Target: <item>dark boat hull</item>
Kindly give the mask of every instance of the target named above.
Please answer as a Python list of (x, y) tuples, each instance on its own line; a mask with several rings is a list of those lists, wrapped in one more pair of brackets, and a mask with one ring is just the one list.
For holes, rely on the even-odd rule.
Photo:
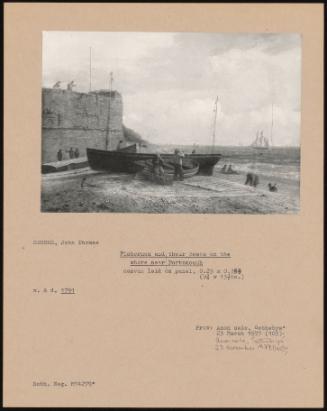
[[(134, 173), (141, 171), (144, 167), (146, 161), (151, 160), (155, 157), (155, 154), (147, 153), (137, 153), (122, 151), (110, 151), (88, 148), (87, 149), (87, 156), (89, 164), (92, 169), (100, 171)], [(221, 157), (221, 154), (188, 154), (185, 158), (196, 162), (199, 166), (199, 173), (204, 174), (211, 175), (213, 171), (213, 167), (217, 164)], [(164, 161), (173, 161), (174, 155), (172, 154), (160, 154)]]

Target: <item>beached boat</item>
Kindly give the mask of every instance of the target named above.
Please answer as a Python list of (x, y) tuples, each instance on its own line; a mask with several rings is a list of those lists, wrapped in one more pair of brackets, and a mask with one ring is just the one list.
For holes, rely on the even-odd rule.
[[(87, 148), (87, 156), (90, 167), (95, 170), (104, 171), (135, 173), (143, 169), (146, 161), (154, 159), (156, 155), (155, 153), (138, 153), (126, 151), (116, 151), (102, 150), (90, 148)], [(210, 175), (213, 171), (213, 167), (217, 164), (221, 157), (220, 154), (195, 154), (185, 154), (185, 159), (189, 159), (198, 164), (200, 173)], [(175, 154), (162, 153), (161, 156), (164, 161), (172, 162)]]
[[(164, 171), (164, 175), (157, 175), (153, 169), (153, 165), (151, 161), (146, 161), (144, 167), (140, 173), (141, 176), (158, 184), (165, 185), (173, 184), (175, 172), (175, 168), (173, 163), (165, 162), (163, 167)], [(188, 178), (192, 177), (199, 172), (199, 165), (190, 160), (185, 162), (183, 169), (183, 177)]]
[[(155, 158), (156, 153), (138, 153), (136, 144), (114, 151), (108, 150), (101, 150), (93, 148), (86, 148), (89, 165), (93, 170), (113, 172), (118, 172), (135, 173), (142, 170), (145, 166), (144, 162)], [(199, 172), (203, 174), (210, 175), (213, 173), (213, 169), (220, 159), (222, 155), (218, 154), (199, 154), (193, 153), (185, 156), (199, 165)], [(109, 104), (107, 128), (105, 143), (105, 147), (109, 148), (110, 114), (110, 104)], [(162, 153), (161, 156), (164, 161), (174, 160), (174, 154), (170, 154)]]
[[(192, 161), (185, 161), (183, 167), (183, 172), (184, 178), (188, 178), (192, 177), (198, 173), (199, 171), (199, 164), (195, 163)], [(164, 168), (164, 174), (168, 176), (174, 176), (175, 170), (174, 164), (169, 162), (165, 162), (164, 165), (163, 170)], [(143, 170), (142, 169), (142, 174), (146, 175), (153, 174), (153, 167), (152, 162), (148, 161), (146, 161)]]
[(44, 174), (65, 171), (77, 169), (88, 167), (88, 161), (86, 157), (79, 157), (81, 158), (76, 158), (65, 160), (53, 162), (46, 163), (42, 164), (41, 171)]

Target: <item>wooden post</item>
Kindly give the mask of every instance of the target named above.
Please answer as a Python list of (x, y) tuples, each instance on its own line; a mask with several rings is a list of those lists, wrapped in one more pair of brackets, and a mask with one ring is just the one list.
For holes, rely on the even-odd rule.
[(214, 108), (214, 117), (213, 132), (212, 147), (212, 151), (213, 151), (215, 146), (216, 130), (217, 111), (218, 97), (218, 95), (215, 101)]
[(92, 88), (92, 49), (90, 46), (89, 51), (89, 92), (91, 92)]
[(270, 134), (271, 146), (273, 146), (273, 105), (272, 103), (271, 112), (271, 132)]

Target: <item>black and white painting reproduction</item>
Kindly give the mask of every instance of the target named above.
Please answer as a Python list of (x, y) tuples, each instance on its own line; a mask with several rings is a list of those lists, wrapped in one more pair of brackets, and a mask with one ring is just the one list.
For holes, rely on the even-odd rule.
[(43, 32), (42, 107), (42, 161), (41, 212), (158, 213), (247, 214), (294, 214), (300, 211), (300, 140), (301, 118), (301, 35), (296, 33), (185, 33), (102, 32)]

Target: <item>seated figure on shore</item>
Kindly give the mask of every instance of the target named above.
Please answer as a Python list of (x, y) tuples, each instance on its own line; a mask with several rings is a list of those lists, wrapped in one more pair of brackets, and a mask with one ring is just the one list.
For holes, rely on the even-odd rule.
[(220, 172), (222, 173), (226, 173), (226, 170), (227, 166), (225, 163), (224, 165), (221, 169)]
[(278, 191), (276, 183), (273, 184), (269, 183), (268, 182), (269, 191), (273, 192), (277, 192)]
[(238, 172), (233, 169), (231, 164), (230, 164), (226, 172), (228, 174), (238, 174)]

